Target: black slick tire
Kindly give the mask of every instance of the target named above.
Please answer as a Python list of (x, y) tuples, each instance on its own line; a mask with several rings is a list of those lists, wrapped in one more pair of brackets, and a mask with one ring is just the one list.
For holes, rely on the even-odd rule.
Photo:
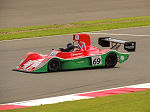
[(49, 61), (48, 66), (48, 71), (51, 72), (55, 72), (60, 70), (60, 64), (61, 64), (59, 60), (57, 59), (53, 59)]
[(118, 60), (117, 55), (118, 54), (112, 53), (111, 53), (107, 55), (105, 61), (105, 66), (109, 68), (115, 67), (115, 65), (116, 65)]

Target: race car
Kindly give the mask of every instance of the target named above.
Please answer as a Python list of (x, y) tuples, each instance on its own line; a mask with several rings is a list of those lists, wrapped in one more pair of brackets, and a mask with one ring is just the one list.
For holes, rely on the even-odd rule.
[(14, 70), (29, 72), (54, 72), (62, 70), (66, 70), (83, 68), (104, 66), (109, 67), (116, 67), (114, 66), (118, 63), (116, 62), (122, 63), (128, 59), (129, 55), (129, 53), (120, 53), (117, 51), (120, 46), (123, 45), (124, 45), (124, 49), (129, 52), (131, 52), (135, 51), (136, 46), (136, 42), (132, 42), (128, 41), (115, 39), (110, 37), (102, 37), (98, 39), (98, 44), (102, 46), (103, 47), (110, 47), (112, 48), (102, 49), (104, 50), (98, 49), (98, 48), (91, 45), (91, 43), (90, 36), (87, 34), (74, 34), (73, 37), (73, 42), (68, 44), (67, 43), (67, 48), (60, 48), (57, 50), (52, 49), (52, 50), (49, 54), (45, 55), (39, 54), (34, 52), (30, 52), (26, 54), (20, 62), (19, 64)]

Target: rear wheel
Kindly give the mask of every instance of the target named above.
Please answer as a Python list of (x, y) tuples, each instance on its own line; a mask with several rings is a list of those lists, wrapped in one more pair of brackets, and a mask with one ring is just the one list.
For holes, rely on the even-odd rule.
[(48, 71), (50, 71), (55, 72), (60, 70), (60, 61), (57, 59), (53, 59), (49, 61), (48, 66)]
[(117, 61), (117, 54), (113, 53), (111, 53), (107, 55), (105, 61), (106, 68), (107, 67), (111, 68), (109, 67), (114, 67), (117, 63), (118, 59)]

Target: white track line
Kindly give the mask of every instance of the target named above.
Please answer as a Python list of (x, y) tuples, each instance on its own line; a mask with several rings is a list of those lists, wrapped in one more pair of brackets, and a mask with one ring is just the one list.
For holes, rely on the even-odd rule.
[[(95, 32), (97, 33), (91, 32), (83, 32), (78, 34), (88, 34), (101, 35), (114, 35), (118, 36), (116, 35), (125, 36), (130, 36), (143, 37), (150, 37), (150, 35), (144, 35), (130, 34), (121, 34), (107, 33), (101, 33)], [(52, 36), (48, 36), (40, 37), (26, 38), (19, 39), (7, 40), (0, 41), (1, 42), (8, 42), (15, 41), (18, 40), (16, 41), (21, 40), (25, 40), (34, 39), (38, 39), (46, 37), (50, 37), (48, 38), (56, 36), (61, 36), (61, 35), (54, 35)], [(67, 35), (72, 35), (70, 34), (64, 34)], [(62, 37), (63, 36), (65, 35), (62, 35)]]
[[(10, 41), (16, 41), (16, 40), (33, 39), (35, 38), (36, 39), (36, 38), (53, 37), (53, 36), (64, 36), (64, 35), (71, 35), (71, 34), (63, 34), (63, 35), (52, 35), (52, 36), (32, 37), (32, 38), (12, 39), (12, 40), (2, 40), (2, 41), (0, 41), (0, 42), (7, 42), (7, 41), (10, 42)], [(97, 32), (102, 32), (102, 31), (113, 31), (114, 30), (130, 29), (130, 28), (143, 28), (143, 27), (150, 27), (150, 26), (130, 27), (129, 28), (111, 29), (111, 30), (102, 30), (102, 31), (97, 31)], [(111, 34), (111, 35), (128, 35), (128, 36), (150, 36), (150, 35), (136, 35), (136, 34)], [(100, 34), (110, 35), (110, 33), (99, 33)], [(88, 34), (89, 32), (81, 32), (81, 33), (85, 33)], [(95, 34), (98, 34), (98, 33), (95, 33)], [(92, 33), (93, 35), (94, 33)], [(94, 32), (94, 31), (93, 31)]]
[(49, 37), (55, 37), (59, 36), (57, 37), (62, 36), (73, 35), (71, 34), (61, 34), (63, 35), (58, 35), (46, 36), (38, 37), (26, 38), (16, 39), (8, 40), (4, 40), (0, 41), (1, 42), (8, 42), (21, 40), (26, 40), (35, 39), (39, 39), (47, 37), (51, 38)]
[(115, 35), (128, 36), (138, 36), (142, 37), (145, 36), (150, 37), (150, 35), (142, 35), (130, 34), (120, 34), (108, 33), (101, 33), (95, 32), (97, 33), (91, 32), (84, 32), (82, 33), (89, 34), (94, 34), (107, 35)]

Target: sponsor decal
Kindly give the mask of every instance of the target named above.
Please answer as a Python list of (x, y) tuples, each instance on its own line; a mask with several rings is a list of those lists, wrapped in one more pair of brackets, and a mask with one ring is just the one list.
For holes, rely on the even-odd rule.
[(93, 66), (102, 64), (101, 56), (93, 56), (92, 59), (92, 64)]
[(79, 40), (79, 35), (76, 35), (75, 38), (75, 40)]
[(79, 61), (76, 63), (84, 63), (86, 61)]
[(75, 54), (69, 54), (72, 56), (78, 56), (84, 54), (82, 53), (79, 53)]
[(131, 42), (133, 43), (129, 43), (126, 45), (125, 46), (126, 49), (134, 49), (135, 47), (135, 43)]
[(123, 56), (121, 56), (120, 59), (123, 60), (126, 58)]
[(130, 49), (134, 49), (134, 46), (125, 46), (125, 48)]
[(25, 71), (27, 67), (34, 63), (35, 59), (33, 62), (33, 60), (29, 60), (28, 62), (24, 64), (23, 68)]
[(17, 66), (16, 69), (19, 69), (19, 66)]
[(25, 59), (22, 59), (19, 64), (19, 65), (23, 63), (21, 62), (24, 62)]
[(58, 52), (54, 51), (56, 52), (51, 52), (50, 56), (56, 56)]
[(37, 60), (30, 60), (26, 63), (24, 64), (23, 69), (26, 70), (30, 69), (31, 68), (36, 67), (45, 59), (41, 59)]

